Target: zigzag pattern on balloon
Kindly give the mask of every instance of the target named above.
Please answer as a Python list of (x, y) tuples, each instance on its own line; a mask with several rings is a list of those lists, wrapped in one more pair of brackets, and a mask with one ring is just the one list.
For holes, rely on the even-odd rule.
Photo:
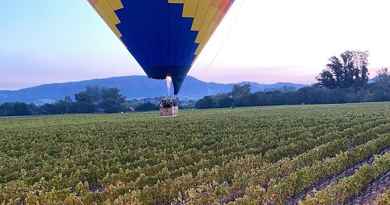
[(199, 31), (196, 41), (199, 45), (196, 51), (196, 55), (199, 55), (205, 46), (220, 23), (234, 1), (235, 0), (167, 0), (171, 3), (182, 4), (184, 5), (183, 13), (183, 17), (193, 18), (192, 31)]
[(108, 25), (115, 34), (116, 34), (120, 39), (122, 35), (116, 26), (120, 23), (120, 19), (118, 17), (115, 12), (116, 11), (123, 8), (123, 5), (121, 0), (89, 0), (90, 3), (95, 9), (98, 13)]
[[(199, 45), (196, 52), (196, 55), (199, 55), (227, 12), (234, 0), (168, 0), (168, 3), (177, 4), (184, 4), (183, 17), (193, 18), (192, 31), (199, 31), (196, 41)], [(115, 33), (120, 39), (122, 35), (116, 26), (120, 23), (120, 19), (118, 17), (115, 12), (116, 11), (123, 8), (122, 0), (89, 0), (99, 14), (105, 21), (114, 33)]]
[(127, 48), (144, 70), (149, 77), (155, 79), (164, 79), (168, 76), (172, 77), (175, 90), (175, 94), (177, 94), (182, 84), (194, 61), (199, 55), (231, 6), (234, 0), (89, 0), (90, 3), (111, 29)]

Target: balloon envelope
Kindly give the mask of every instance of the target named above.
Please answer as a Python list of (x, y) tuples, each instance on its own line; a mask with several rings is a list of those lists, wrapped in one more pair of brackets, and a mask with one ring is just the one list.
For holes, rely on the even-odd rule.
[(144, 70), (148, 77), (155, 79), (164, 79), (168, 76), (172, 77), (175, 95), (179, 92), (181, 86), (195, 59), (201, 52), (231, 6), (234, 0), (89, 0), (89, 1), (111, 29), (121, 40), (130, 52), (135, 58)]

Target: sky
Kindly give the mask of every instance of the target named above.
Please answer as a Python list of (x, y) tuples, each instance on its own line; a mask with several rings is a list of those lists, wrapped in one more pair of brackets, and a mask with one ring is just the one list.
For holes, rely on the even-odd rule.
[[(368, 50), (370, 54), (370, 75), (375, 75), (376, 69), (390, 65), (390, 25), (390, 0), (236, 0), (231, 10), (191, 70), (189, 74), (205, 81), (224, 82), (254, 81), (261, 83), (292, 82), (309, 84), (315, 82), (315, 77), (325, 66), (330, 56), (337, 55), (348, 49)], [(17, 89), (45, 83), (61, 82), (129, 75), (144, 75), (142, 69), (122, 44), (85, 0), (2, 0), (0, 11), (0, 89)]]

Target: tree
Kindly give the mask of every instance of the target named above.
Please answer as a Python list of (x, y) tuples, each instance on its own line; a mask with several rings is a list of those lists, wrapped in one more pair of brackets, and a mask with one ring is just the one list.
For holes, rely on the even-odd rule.
[(340, 88), (351, 88), (349, 87), (357, 88), (361, 88), (367, 85), (369, 77), (368, 68), (368, 52), (356, 51), (346, 51), (338, 57), (334, 56), (329, 59), (330, 63), (327, 64), (327, 68), (321, 72), (317, 78), (319, 86), (324, 87), (331, 89)]
[(378, 74), (374, 81), (374, 83), (370, 86), (370, 90), (371, 96), (369, 96), (369, 100), (372, 101), (389, 101), (390, 99), (390, 73), (388, 68), (382, 68), (382, 69), (378, 71)]
[(101, 90), (99, 87), (95, 86), (96, 87), (87, 87), (85, 91), (80, 92), (75, 95), (75, 98), (77, 102), (83, 102), (87, 103), (96, 104), (101, 98)]
[(378, 83), (386, 83), (386, 84), (390, 83), (390, 72), (388, 68), (384, 68), (380, 69), (377, 73), (377, 77), (375, 78), (375, 82)]
[(232, 107), (234, 102), (232, 98), (229, 94), (220, 94), (214, 97), (217, 99), (214, 99), (218, 102), (216, 102), (216, 106), (219, 108), (223, 108)]
[(87, 87), (86, 90), (76, 94), (75, 97), (76, 102), (71, 106), (73, 107), (72, 111), (78, 113), (92, 113), (99, 112), (110, 113), (114, 113), (121, 112), (126, 110), (124, 105), (126, 101), (126, 98), (120, 94), (120, 90), (116, 88), (107, 88), (91, 87)]
[(155, 104), (148, 102), (140, 104), (137, 106), (136, 106), (135, 110), (138, 111), (143, 112), (152, 111), (159, 110), (159, 106)]
[(102, 89), (101, 92), (101, 102), (99, 103), (99, 107), (104, 110), (105, 113), (114, 113), (121, 112), (125, 110), (124, 105), (125, 101), (126, 103), (125, 97), (120, 94), (120, 90), (116, 88), (110, 88), (106, 89)]
[(231, 93), (234, 100), (234, 98), (241, 98), (245, 96), (247, 96), (251, 94), (251, 87), (249, 83), (244, 83), (246, 84), (238, 84), (234, 85)]
[(324, 70), (317, 78), (317, 79), (319, 82), (318, 84), (319, 86), (328, 88), (333, 89), (337, 87), (336, 81), (331, 71), (327, 70)]
[(101, 95), (101, 91), (99, 87), (87, 87), (86, 90), (76, 94), (75, 97), (76, 102), (75, 103), (73, 107), (73, 111), (77, 113), (93, 113), (98, 111), (98, 104), (100, 103)]
[(16, 103), (5, 103), (1, 105), (0, 106), (0, 116), (20, 116), (31, 115), (33, 114), (31, 108), (32, 105), (27, 105), (29, 104), (18, 102), (14, 102)]
[(215, 108), (217, 107), (217, 103), (214, 97), (215, 96), (207, 96), (203, 98), (198, 101), (195, 105), (196, 108), (201, 109), (211, 108)]
[(368, 63), (368, 55), (369, 57), (368, 51), (363, 52), (359, 51), (356, 51), (352, 54), (354, 54), (354, 73), (355, 87), (363, 87), (367, 85), (369, 80)]
[(238, 84), (234, 85), (232, 90), (231, 94), (233, 101), (234, 106), (246, 106), (250, 105), (248, 103), (249, 99), (248, 99), (251, 95), (251, 87), (249, 83), (244, 83), (246, 84)]

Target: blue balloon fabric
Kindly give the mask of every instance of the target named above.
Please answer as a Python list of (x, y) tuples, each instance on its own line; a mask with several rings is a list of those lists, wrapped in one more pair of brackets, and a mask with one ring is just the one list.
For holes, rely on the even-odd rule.
[(144, 70), (148, 77), (155, 79), (166, 79), (167, 75), (171, 77), (174, 88), (174, 93), (178, 94), (184, 80), (196, 58), (204, 47), (232, 4), (234, 0), (90, 0), (90, 2), (114, 32), (121, 40), (140, 65)]

